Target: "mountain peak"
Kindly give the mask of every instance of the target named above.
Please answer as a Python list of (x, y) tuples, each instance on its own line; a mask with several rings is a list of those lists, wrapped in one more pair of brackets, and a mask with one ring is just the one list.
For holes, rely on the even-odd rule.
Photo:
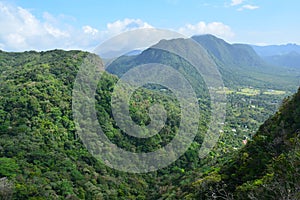
[(200, 35), (195, 35), (191, 37), (193, 38), (204, 37), (208, 38), (212, 38), (222, 40), (224, 39), (219, 38), (212, 34), (198, 34)]
[(264, 64), (262, 60), (249, 45), (243, 44), (230, 44), (223, 40), (213, 35), (209, 34), (207, 34), (203, 35), (193, 36), (192, 38), (206, 49), (225, 66), (237, 66), (241, 67), (260, 66)]
[(215, 36), (216, 35), (208, 34), (204, 34), (200, 35), (195, 35), (191, 37), (193, 39), (198, 42), (200, 40), (214, 41), (215, 42), (225, 43), (229, 45), (229, 43), (228, 43), (224, 40)]

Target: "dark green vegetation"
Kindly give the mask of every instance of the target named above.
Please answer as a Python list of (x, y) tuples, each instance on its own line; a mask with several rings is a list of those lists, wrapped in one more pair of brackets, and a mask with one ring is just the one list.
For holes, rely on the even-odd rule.
[[(142, 188), (146, 185), (142, 178), (138, 178), (134, 175), (127, 176), (117, 171), (113, 171), (95, 160), (88, 152), (76, 135), (72, 119), (71, 100), (72, 85), (79, 67), (87, 53), (75, 51), (68, 52), (55, 50), (56, 51), (43, 52), (7, 53), (1, 52), (1, 68), (0, 129), (1, 138), (0, 143), (0, 175), (9, 179), (3, 179), (1, 184), (9, 183), (5, 193), (0, 194), (3, 198), (12, 194), (15, 199), (97, 199), (122, 196), (133, 196), (146, 195)], [(115, 78), (107, 75), (105, 83), (114, 82)], [(108, 89), (109, 84), (104, 87)]]
[[(170, 166), (155, 172), (144, 174), (133, 174), (121, 172), (110, 168), (93, 157), (82, 144), (76, 132), (72, 115), (72, 89), (77, 72), (83, 60), (89, 53), (78, 51), (60, 51), (12, 53), (0, 52), (0, 199), (7, 199), (177, 199), (193, 199), (210, 198), (214, 194), (220, 196), (246, 197), (250, 194), (258, 198), (261, 194), (270, 195), (295, 195), (298, 190), (294, 185), (298, 183), (291, 175), (297, 173), (299, 161), (297, 133), (299, 126), (299, 93), (285, 101), (275, 116), (269, 118), (277, 109), (282, 99), (296, 89), (296, 74), (283, 74), (277, 76), (269, 72), (269, 65), (261, 76), (256, 69), (264, 66), (258, 56), (247, 46), (222, 47), (223, 42), (217, 40), (209, 45), (218, 44), (216, 49), (223, 52), (221, 58), (206, 46), (205, 48), (218, 65), (225, 80), (227, 96), (227, 116), (223, 130), (219, 130), (221, 137), (217, 145), (205, 159), (199, 160), (198, 153), (209, 119), (209, 105), (207, 90), (202, 79), (186, 61), (169, 53), (150, 48), (139, 55), (122, 57), (110, 66), (121, 74), (125, 72), (124, 66), (131, 66), (152, 61), (173, 66), (187, 78), (196, 91), (201, 111), (201, 119), (197, 136), (188, 151)], [(180, 108), (173, 94), (155, 85), (149, 85), (136, 91), (130, 101), (130, 117), (143, 128), (149, 123), (148, 108), (155, 103), (163, 104), (167, 112), (167, 120), (166, 125), (159, 134), (148, 139), (139, 139), (128, 136), (118, 128), (113, 119), (110, 105), (111, 93), (118, 78), (103, 71), (95, 97), (97, 101), (96, 107), (99, 122), (108, 138), (120, 147), (133, 152), (147, 152), (155, 150), (167, 144), (177, 132), (180, 118)], [(237, 63), (231, 55), (235, 48), (244, 49), (243, 57)], [(242, 72), (243, 78), (237, 75), (239, 64), (244, 63)], [(244, 146), (242, 142), (245, 137), (250, 141), (241, 151), (236, 149)], [(101, 62), (97, 55), (93, 55), (96, 62)], [(288, 185), (280, 184), (284, 180), (288, 180)], [(279, 77), (279, 84), (274, 80)], [(265, 124), (259, 127), (267, 119)], [(253, 73), (249, 74), (253, 68)], [(253, 136), (258, 129), (258, 133)]]
[(229, 156), (227, 162), (221, 165), (217, 165), (211, 168), (211, 172), (204, 174), (192, 183), (189, 183), (182, 187), (184, 191), (181, 191), (180, 198), (193, 199), (215, 199), (212, 197), (217, 197), (220, 199), (300, 199), (300, 117), (300, 88), (296, 94), (284, 100), (281, 106), (274, 116), (270, 117), (261, 127), (249, 143), (238, 152)]
[(282, 89), (286, 90), (288, 87), (293, 90), (294, 86), (298, 84), (299, 76), (299, 70), (290, 71), (280, 65), (272, 65), (263, 59), (253, 50), (251, 46), (244, 44), (230, 44), (221, 39), (216, 37), (212, 35), (201, 35), (199, 36), (194, 36), (193, 39), (203, 46), (213, 57), (215, 61), (218, 65), (219, 69), (223, 76), (226, 85), (228, 81), (228, 87), (233, 87), (237, 85), (242, 85), (255, 87), (260, 88), (271, 88)]
[[(295, 70), (291, 70), (282, 66), (272, 65), (266, 62), (260, 57), (256, 53), (249, 45), (241, 44), (230, 44), (221, 39), (211, 35), (202, 35), (191, 37), (204, 48), (202, 50), (205, 56), (207, 51), (209, 55), (202, 57), (203, 63), (206, 63), (208, 59), (213, 59), (217, 65), (226, 86), (232, 88), (236, 89), (241, 86), (246, 87), (252, 86), (252, 87), (264, 89), (274, 89), (294, 91), (299, 80), (300, 73), (300, 69)], [(189, 63), (175, 55), (169, 52), (158, 49), (154, 46), (142, 52), (141, 54), (133, 56), (122, 56), (109, 65), (106, 70), (111, 73), (120, 76), (132, 68), (145, 63), (155, 62), (169, 65), (184, 72), (189, 78), (193, 78), (202, 85), (204, 83), (198, 80), (203, 80), (196, 76)], [(187, 48), (188, 43), (183, 41), (180, 48)], [(176, 40), (169, 40), (169, 44), (176, 43)], [(191, 80), (192, 84), (196, 81)], [(197, 94), (204, 94), (201, 92)]]

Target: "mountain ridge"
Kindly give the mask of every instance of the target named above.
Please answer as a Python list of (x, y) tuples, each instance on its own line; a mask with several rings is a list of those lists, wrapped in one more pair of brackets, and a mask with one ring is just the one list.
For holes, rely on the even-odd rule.
[[(222, 74), (225, 85), (232, 87), (242, 85), (247, 86), (264, 87), (268, 84), (270, 88), (275, 87), (279, 89), (284, 85), (288, 85), (292, 90), (296, 89), (297, 80), (296, 73), (300, 74), (300, 72), (287, 72), (285, 68), (280, 66), (268, 64), (260, 57), (256, 53), (251, 46), (242, 44), (230, 44), (212, 35), (202, 35), (198, 36), (193, 36), (192, 39), (198, 43), (202, 49), (203, 55), (207, 56), (203, 60), (204, 64), (208, 60), (213, 60)], [(172, 64), (185, 66), (188, 64), (172, 63), (172, 60), (179, 60), (173, 56), (168, 57), (165, 51), (164, 57), (161, 56), (160, 49), (154, 49), (155, 45), (145, 50), (141, 54), (133, 56), (122, 56), (113, 61), (106, 69), (110, 73), (114, 74), (120, 77), (128, 70), (140, 64), (152, 62), (168, 64)], [(164, 42), (170, 45), (175, 42), (180, 40), (183, 46), (178, 48), (187, 48), (185, 44), (187, 40), (173, 39), (175, 40), (164, 40)], [(170, 51), (168, 55), (171, 55)]]
[(204, 35), (193, 36), (192, 38), (210, 52), (218, 59), (226, 65), (247, 66), (247, 67), (264, 65), (265, 64), (263, 60), (257, 55), (250, 45), (244, 44), (230, 44), (224, 41), (224, 40), (212, 35), (208, 34)]
[(253, 48), (258, 54), (259, 55), (263, 57), (268, 56), (280, 55), (289, 53), (293, 51), (300, 53), (300, 45), (291, 43), (287, 44), (279, 45), (267, 45), (265, 46), (251, 45)]

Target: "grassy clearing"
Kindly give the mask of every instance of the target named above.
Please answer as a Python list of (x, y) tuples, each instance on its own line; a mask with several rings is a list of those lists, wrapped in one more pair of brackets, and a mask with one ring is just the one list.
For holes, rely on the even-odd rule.
[[(235, 91), (226, 87), (224, 87), (225, 93), (227, 94), (231, 94), (235, 92)], [(223, 92), (224, 91), (218, 90), (217, 93), (222, 94)]]
[[(241, 88), (236, 90), (225, 87), (224, 86), (224, 90), (227, 95), (235, 93), (235, 94), (249, 96), (253, 96), (261, 94), (261, 90), (260, 89), (248, 88)], [(286, 91), (278, 90), (274, 90), (270, 89), (268, 90), (262, 90), (262, 94), (269, 95), (285, 95), (286, 93)], [(223, 93), (224, 92), (219, 89), (215, 92), (219, 93)]]
[(240, 91), (235, 92), (238, 94), (249, 96), (254, 96), (260, 94), (260, 90), (259, 89), (247, 88), (241, 88)]
[(285, 91), (277, 90), (270, 90), (263, 92), (263, 94), (270, 95), (282, 95), (286, 93)]

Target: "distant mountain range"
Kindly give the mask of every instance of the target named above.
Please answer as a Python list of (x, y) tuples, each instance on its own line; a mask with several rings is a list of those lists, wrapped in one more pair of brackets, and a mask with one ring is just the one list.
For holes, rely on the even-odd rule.
[(261, 56), (264, 61), (268, 63), (273, 65), (289, 67), (294, 68), (300, 68), (300, 45), (292, 44), (287, 44), (285, 45), (278, 45), (262, 46), (258, 46), (252, 45), (253, 49), (255, 50), (257, 54)]
[(263, 57), (278, 55), (283, 55), (288, 54), (292, 52), (295, 52), (300, 53), (300, 45), (294, 44), (288, 44), (284, 45), (273, 45), (263, 46), (251, 45), (254, 50), (255, 50), (257, 54)]
[[(291, 88), (295, 89), (297, 85), (300, 74), (300, 70), (293, 70), (287, 69), (285, 64), (280, 65), (258, 55), (251, 45), (243, 44), (230, 44), (221, 39), (208, 34), (206, 35), (193, 36), (192, 38), (203, 47), (201, 51), (203, 63), (206, 63), (208, 59), (213, 59), (219, 70), (222, 75), (225, 85), (231, 87), (245, 86), (279, 88)], [(172, 66), (179, 70), (180, 66), (183, 70), (192, 69), (193, 67), (183, 59), (180, 59), (177, 55), (157, 49), (155, 45), (141, 52), (133, 51), (133, 52), (120, 57), (110, 64), (106, 69), (107, 71), (120, 77), (130, 69), (138, 65), (149, 63), (160, 63)], [(172, 40), (164, 40), (165, 43), (172, 46), (180, 40), (183, 49), (188, 45), (187, 40), (178, 39), (174, 39)], [(195, 76), (195, 71), (189, 70), (184, 73), (188, 76)], [(194, 77), (199, 81), (199, 78)]]
[(293, 51), (286, 54), (280, 55), (275, 55), (263, 57), (264, 60), (269, 63), (274, 65), (283, 66), (294, 68), (300, 68), (300, 53), (296, 52), (297, 51)]

